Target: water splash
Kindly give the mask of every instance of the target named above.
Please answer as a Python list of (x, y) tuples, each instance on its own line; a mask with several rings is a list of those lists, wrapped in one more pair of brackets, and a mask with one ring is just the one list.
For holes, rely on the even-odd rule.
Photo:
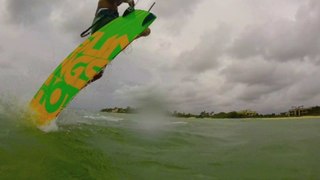
[(46, 133), (55, 132), (57, 132), (59, 130), (56, 119), (52, 121), (48, 124), (43, 126), (38, 126), (38, 128), (42, 131)]
[(3, 119), (6, 119), (11, 121), (14, 122), (26, 123), (28, 124), (31, 122), (28, 122), (28, 115), (26, 103), (25, 103), (17, 97), (9, 95), (0, 95), (0, 114)]
[[(1, 94), (0, 97), (0, 117), (2, 122), (11, 127), (19, 128), (22, 127), (22, 128), (35, 129), (37, 128), (34, 120), (34, 116), (33, 115), (29, 108), (28, 103), (22, 100), (18, 97), (16, 96), (5, 94)], [(37, 127), (41, 130), (46, 133), (49, 132), (56, 131), (58, 130), (58, 126), (57, 126), (55, 121), (50, 124), (46, 126)]]
[(136, 104), (138, 104), (139, 108), (139, 113), (136, 118), (136, 122), (137, 122), (136, 126), (140, 133), (151, 135), (158, 136), (163, 134), (166, 129), (167, 131), (169, 127), (167, 126), (170, 122), (170, 121), (167, 110), (168, 110), (168, 104), (165, 98), (159, 94), (156, 94), (152, 93), (150, 94), (146, 94), (145, 96), (141, 96), (136, 100)]

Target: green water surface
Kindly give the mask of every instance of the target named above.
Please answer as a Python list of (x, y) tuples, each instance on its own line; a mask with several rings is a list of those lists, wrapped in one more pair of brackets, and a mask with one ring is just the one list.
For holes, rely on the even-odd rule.
[[(280, 120), (245, 119), (229, 120), (196, 119), (168, 119), (163, 123), (154, 123), (150, 124), (146, 121), (139, 122), (141, 117), (135, 115), (101, 114), (85, 112), (71, 115), (67, 113), (58, 120), (59, 130), (55, 132), (46, 133), (20, 123), (17, 118), (6, 115), (0, 115), (0, 179), (135, 179), (139, 180), (160, 179), (273, 179), (304, 179), (315, 180), (320, 179), (320, 119), (313, 119), (297, 120), (292, 119)], [(98, 119), (85, 117), (89, 114)]]

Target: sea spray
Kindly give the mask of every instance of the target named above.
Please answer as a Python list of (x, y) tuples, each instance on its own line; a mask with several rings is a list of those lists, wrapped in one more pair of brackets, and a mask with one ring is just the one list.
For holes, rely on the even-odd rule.
[(0, 115), (1, 115), (3, 119), (9, 120), (12, 122), (20, 124), (30, 124), (30, 122), (28, 122), (28, 115), (26, 105), (27, 104), (15, 96), (7, 95), (8, 94), (3, 94), (1, 95), (0, 96)]
[(29, 109), (28, 102), (24, 102), (24, 101), (15, 96), (10, 95), (6, 94), (2, 94), (0, 97), (0, 116), (2, 121), (7, 121), (6, 124), (10, 124), (16, 127), (32, 128), (38, 128), (43, 131), (46, 132), (58, 131), (58, 125), (57, 127), (56, 122), (54, 122), (46, 126), (38, 127), (35, 126), (33, 115), (31, 111)]
[(167, 126), (170, 122), (168, 114), (168, 103), (166, 99), (158, 93), (159, 94), (151, 93), (150, 93), (143, 96), (141, 96), (136, 99), (136, 103), (138, 106), (139, 111), (137, 116), (136, 117), (136, 127), (138, 130), (138, 132), (150, 136), (150, 135), (156, 137), (163, 135), (166, 129), (167, 131), (169, 127)]
[(46, 133), (53, 132), (55, 132), (59, 130), (56, 120), (51, 121), (49, 124), (42, 126), (38, 126), (39, 129)]

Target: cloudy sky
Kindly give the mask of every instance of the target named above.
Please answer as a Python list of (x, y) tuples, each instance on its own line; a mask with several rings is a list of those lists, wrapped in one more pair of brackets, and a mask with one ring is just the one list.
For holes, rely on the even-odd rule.
[[(102, 79), (83, 90), (74, 100), (70, 107), (97, 109), (105, 107), (134, 105), (137, 98), (163, 97), (170, 108), (188, 112), (197, 112), (204, 110), (215, 112), (248, 109), (252, 109), (261, 113), (282, 112), (293, 106), (303, 105), (307, 106), (320, 105), (320, 39), (320, 1), (315, 0), (170, 0), (159, 0), (153, 10), (158, 18), (152, 26), (152, 33), (149, 37), (137, 40), (108, 67)], [(55, 67), (82, 41), (79, 34), (90, 25), (98, 0), (57, 0), (53, 1), (35, 0), (0, 0), (0, 96), (14, 96), (23, 101), (28, 102)], [(152, 0), (140, 0), (136, 8), (146, 9), (152, 4)], [(126, 6), (121, 5), (121, 13)]]

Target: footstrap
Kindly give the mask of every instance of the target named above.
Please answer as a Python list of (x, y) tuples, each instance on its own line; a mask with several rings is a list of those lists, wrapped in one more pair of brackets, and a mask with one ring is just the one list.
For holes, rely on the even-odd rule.
[(87, 29), (80, 34), (81, 37), (83, 38), (87, 36), (91, 33), (91, 29), (101, 21), (104, 17), (105, 16), (102, 17), (93, 24)]

